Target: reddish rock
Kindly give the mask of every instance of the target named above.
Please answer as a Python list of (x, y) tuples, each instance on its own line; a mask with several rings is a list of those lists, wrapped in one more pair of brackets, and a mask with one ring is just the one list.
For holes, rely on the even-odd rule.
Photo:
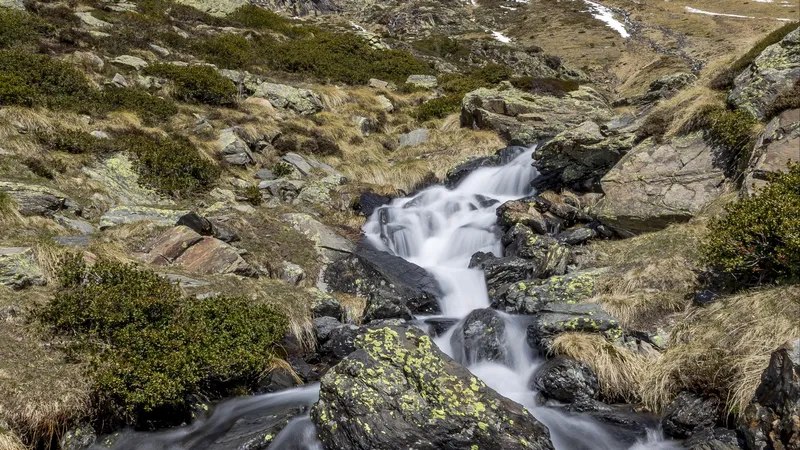
[(188, 249), (202, 240), (203, 237), (191, 229), (185, 226), (177, 226), (160, 237), (158, 241), (154, 244), (146, 259), (152, 264), (161, 265), (168, 265), (172, 263), (183, 254)]
[(236, 249), (222, 241), (211, 237), (204, 237), (201, 241), (190, 247), (175, 261), (175, 263), (190, 272), (200, 274), (222, 274), (233, 273), (244, 276), (257, 276), (255, 270), (241, 257)]

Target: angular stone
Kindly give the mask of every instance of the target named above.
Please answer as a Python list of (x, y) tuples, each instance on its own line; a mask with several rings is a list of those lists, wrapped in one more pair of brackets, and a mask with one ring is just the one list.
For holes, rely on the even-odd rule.
[(562, 276), (553, 276), (543, 280), (527, 280), (506, 284), (496, 289), (491, 299), (493, 308), (512, 314), (532, 315), (538, 313), (547, 305), (554, 302), (570, 304), (580, 303), (593, 297), (596, 292), (596, 280), (606, 269), (595, 269), (570, 273)]
[(139, 181), (140, 177), (130, 157), (123, 153), (117, 153), (99, 161), (91, 166), (85, 167), (81, 170), (93, 180), (99, 182), (105, 189), (106, 193), (116, 200), (120, 204), (125, 206), (134, 205), (166, 205), (175, 203), (163, 197), (154, 190), (143, 186)]
[(386, 89), (390, 86), (388, 82), (373, 78), (371, 78), (368, 83), (369, 86), (376, 89)]
[(494, 309), (488, 309), (473, 310), (464, 320), (462, 325), (453, 332), (450, 340), (450, 344), (453, 350), (454, 358), (466, 367), (483, 361), (500, 363), (513, 367), (512, 356), (508, 350), (509, 346), (506, 337), (506, 329), (504, 320)]
[(411, 147), (419, 145), (428, 141), (429, 131), (426, 129), (417, 129), (407, 133), (400, 135), (399, 140), (398, 148)]
[(430, 75), (411, 75), (407, 78), (406, 83), (418, 88), (428, 89), (432, 89), (438, 87), (438, 82), (436, 76)]
[(529, 386), (531, 390), (538, 391), (544, 398), (566, 403), (580, 402), (597, 399), (600, 392), (599, 381), (594, 371), (587, 365), (569, 357), (558, 356), (548, 360), (538, 367), (529, 380)]
[(146, 61), (141, 58), (135, 56), (129, 55), (121, 55), (111, 60), (111, 64), (112, 63), (134, 69), (135, 70), (141, 70), (149, 65)]
[(187, 5), (216, 17), (223, 17), (229, 15), (239, 8), (249, 4), (248, 0), (177, 0), (177, 3)]
[(687, 391), (682, 391), (667, 407), (663, 413), (661, 425), (665, 433), (669, 436), (685, 439), (700, 431), (713, 429), (716, 420), (720, 404), (718, 399), (703, 397)]
[(25, 216), (37, 216), (52, 217), (55, 212), (63, 210), (80, 211), (80, 207), (66, 195), (56, 190), (43, 186), (4, 181), (0, 181), (0, 191), (9, 195), (15, 202), (19, 213)]
[(345, 315), (345, 311), (340, 302), (335, 298), (323, 292), (316, 289), (311, 289), (311, 296), (312, 298), (310, 308), (314, 318), (327, 316), (337, 318), (335, 319), (343, 320)]
[(296, 213), (290, 213), (279, 216), (282, 221), (301, 233), (314, 242), (319, 252), (329, 261), (334, 261), (342, 258), (352, 253), (356, 249), (354, 244), (308, 214)]
[(378, 95), (377, 97), (376, 95), (376, 100), (380, 108), (384, 111), (390, 113), (394, 111), (394, 105), (386, 96), (382, 95)]
[(251, 277), (256, 277), (257, 273), (239, 254), (235, 248), (217, 239), (210, 237), (203, 237), (202, 240), (188, 248), (174, 263), (190, 272), (200, 274), (234, 274)]
[(600, 333), (612, 339), (621, 338), (622, 332), (617, 321), (605, 312), (599, 304), (587, 303), (568, 304), (564, 303), (551, 303), (544, 306), (535, 317), (534, 323), (527, 328), (527, 342), (532, 348), (537, 349), (546, 354), (552, 350), (552, 342), (554, 338), (561, 334), (568, 332)]
[(291, 110), (301, 115), (311, 115), (323, 110), (323, 105), (320, 96), (311, 90), (298, 88), (286, 85), (265, 82), (258, 86), (253, 95), (256, 97), (266, 98), (274, 107)]
[(175, 224), (177, 226), (182, 226), (187, 227), (197, 233), (204, 236), (213, 235), (213, 224), (207, 219), (194, 212), (189, 212), (179, 218)]
[(33, 285), (45, 285), (46, 281), (43, 272), (36, 261), (34, 253), (31, 248), (23, 247), (0, 247), (0, 284), (8, 286), (15, 289), (21, 289)]
[(190, 211), (184, 210), (176, 210), (139, 206), (121, 206), (110, 209), (100, 218), (100, 230), (115, 226), (133, 223), (143, 221), (150, 221), (165, 225), (172, 225), (176, 223), (178, 219)]
[(770, 121), (759, 137), (746, 171), (743, 189), (747, 194), (751, 195), (766, 185), (770, 177), (781, 172), (787, 171), (789, 163), (800, 164), (800, 109), (794, 109), (785, 111)]
[(255, 163), (255, 160), (246, 141), (239, 136), (235, 128), (227, 128), (221, 131), (217, 144), (218, 149), (226, 162), (233, 165), (244, 166)]
[(80, 19), (82, 23), (90, 27), (99, 28), (107, 28), (112, 27), (112, 24), (94, 17), (90, 12), (76, 12), (75, 15)]
[(97, 231), (96, 227), (90, 223), (86, 221), (78, 219), (74, 219), (59, 215), (55, 215), (54, 220), (60, 225), (85, 235), (91, 234)]
[(154, 243), (147, 257), (147, 261), (152, 264), (161, 265), (168, 265), (173, 263), (189, 248), (202, 240), (202, 236), (193, 230), (185, 226), (177, 226), (164, 234)]
[(302, 267), (296, 264), (290, 262), (284, 261), (281, 267), (280, 279), (285, 282), (291, 284), (296, 285), (300, 283), (305, 277), (305, 272)]

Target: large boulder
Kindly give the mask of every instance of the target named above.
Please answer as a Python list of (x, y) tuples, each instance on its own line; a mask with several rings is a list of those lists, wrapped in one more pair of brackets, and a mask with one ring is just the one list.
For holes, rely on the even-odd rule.
[(569, 128), (574, 127), (588, 120), (597, 121), (609, 120), (613, 114), (603, 98), (591, 88), (583, 87), (559, 97), (528, 93), (508, 86), (502, 86), (498, 88), (481, 88), (466, 94), (462, 102), (461, 121), (462, 126), (480, 129), (490, 129), (498, 132), (503, 139), (513, 144), (528, 146), (535, 144), (544, 137), (552, 137)]
[(265, 82), (258, 86), (253, 95), (255, 97), (265, 98), (275, 107), (290, 110), (301, 115), (312, 115), (322, 110), (323, 106), (321, 98), (317, 93), (307, 89), (297, 88), (287, 85)]
[(282, 221), (314, 242), (316, 248), (327, 262), (335, 261), (350, 255), (355, 249), (355, 245), (332, 229), (318, 221), (308, 214), (298, 213), (289, 213), (279, 216)]
[(188, 227), (182, 225), (173, 228), (162, 235), (152, 246), (151, 251), (143, 257), (148, 263), (165, 266), (175, 265), (195, 274), (226, 274), (230, 273), (245, 276), (257, 276), (257, 272), (241, 257), (238, 250), (225, 242), (210, 236), (202, 236)]
[(248, 143), (239, 136), (235, 128), (227, 128), (221, 131), (217, 144), (219, 150), (223, 160), (232, 165), (240, 166), (244, 166), (255, 163), (255, 159), (250, 151)]
[(527, 342), (529, 346), (544, 353), (551, 353), (553, 341), (559, 335), (569, 332), (598, 333), (602, 334), (612, 340), (622, 338), (622, 330), (618, 322), (607, 313), (603, 309), (599, 304), (593, 303), (550, 303), (542, 308), (536, 315), (532, 324), (527, 327)]
[(600, 392), (599, 381), (594, 371), (587, 365), (572, 358), (560, 356), (548, 360), (538, 367), (529, 380), (529, 387), (546, 399), (554, 400), (565, 403), (583, 402), (597, 399)]
[[(361, 246), (351, 255), (336, 262), (327, 269), (324, 276), (325, 281), (332, 290), (368, 298), (371, 293), (382, 292), (377, 296), (373, 295), (371, 302), (388, 301), (394, 304), (401, 304), (414, 314), (433, 314), (439, 312), (438, 300), (442, 295), (438, 282), (424, 269), (399, 257), (364, 246)], [(366, 318), (389, 318), (387, 317), (371, 317)]]
[(329, 450), (384, 450), (404, 448), (423, 450), (457, 450), (473, 448), (514, 450), (519, 449), (553, 449), (548, 430), (520, 405), (501, 396), (439, 350), (427, 335), (415, 328), (386, 327), (368, 331), (357, 339), (357, 350), (329, 371), (322, 379), (319, 402), (312, 408), (312, 419), (318, 427), (319, 437)]
[(57, 211), (68, 210), (78, 212), (80, 211), (80, 207), (66, 195), (54, 189), (44, 186), (5, 181), (0, 181), (0, 193), (4, 193), (10, 196), (15, 202), (19, 213), (25, 216), (39, 216), (52, 217)]
[(504, 363), (509, 366), (512, 364), (511, 355), (508, 351), (508, 346), (506, 337), (505, 322), (497, 311), (488, 308), (473, 311), (466, 317), (461, 325), (453, 332), (450, 341), (456, 359), (466, 366), (483, 361)]
[(224, 17), (241, 7), (249, 4), (249, 0), (177, 0), (178, 3), (189, 6), (217, 17)]
[(32, 249), (24, 247), (8, 247), (4, 248), (0, 248), (0, 285), (5, 285), (15, 289), (19, 289), (27, 287), (31, 285), (45, 285), (45, 279), (44, 275), (36, 260)]
[(591, 121), (587, 121), (574, 128), (569, 129), (559, 134), (539, 148), (535, 153), (536, 165), (542, 175), (534, 181), (536, 188), (572, 186), (585, 181), (598, 180), (610, 170), (634, 144), (635, 134), (605, 135), (598, 124)]
[(672, 223), (688, 221), (723, 192), (725, 177), (723, 169), (715, 163), (715, 152), (704, 140), (701, 132), (675, 138), (668, 142), (662, 143), (649, 139), (635, 147), (600, 181), (605, 196), (592, 211), (603, 223), (623, 234), (632, 234), (660, 230)]
[(717, 417), (719, 402), (716, 398), (704, 397), (684, 390), (670, 403), (663, 413), (661, 422), (662, 428), (667, 435), (677, 438), (687, 438), (701, 431), (713, 429)]
[(713, 429), (704, 429), (696, 432), (688, 439), (683, 442), (683, 447), (689, 450), (741, 450), (735, 431), (724, 428), (715, 428)]
[(153, 205), (174, 203), (159, 195), (156, 191), (145, 186), (139, 182), (140, 177), (130, 157), (124, 153), (116, 153), (87, 167), (82, 168), (83, 173), (87, 175), (93, 180), (101, 184), (109, 196), (116, 200), (119, 205)]
[(495, 288), (505, 284), (524, 279), (530, 279), (540, 275), (540, 267), (537, 262), (513, 256), (509, 257), (497, 257), (491, 253), (478, 252), (472, 256), (469, 267), (479, 269), (483, 271), (487, 286), (490, 292), (493, 292)]
[(115, 226), (129, 224), (144, 221), (148, 221), (164, 225), (173, 225), (183, 216), (189, 213), (190, 211), (141, 206), (118, 206), (107, 211), (100, 219), (100, 229), (110, 228)]
[(790, 91), (800, 78), (800, 29), (795, 29), (779, 42), (766, 48), (747, 69), (737, 76), (734, 82), (734, 88), (728, 96), (729, 103), (747, 111), (760, 120), (764, 120), (769, 109), (778, 97)]
[(782, 449), (800, 449), (800, 339), (794, 339), (773, 352), (768, 366), (764, 372), (751, 404), (747, 406), (738, 423), (738, 430), (744, 436), (747, 448), (753, 450)]
[(789, 162), (796, 164), (800, 163), (800, 109), (791, 109), (783, 112), (768, 123), (763, 133), (759, 136), (745, 174), (744, 189), (748, 194), (753, 194), (756, 190), (764, 187), (767, 183), (769, 178), (777, 173), (787, 171)]
[(553, 276), (543, 280), (539, 279), (527, 280), (507, 284), (495, 289), (494, 294), (491, 298), (491, 307), (513, 314), (533, 315), (539, 312), (549, 303), (557, 302), (571, 304), (582, 302), (594, 296), (596, 292), (596, 279), (605, 271), (601, 269), (595, 269), (569, 273), (562, 276)]
[(531, 276), (510, 281), (517, 281), (521, 279), (540, 278), (545, 278), (555, 275), (563, 275), (566, 271), (570, 256), (570, 249), (555, 239), (548, 236), (538, 235), (526, 226), (517, 224), (502, 237), (502, 242), (505, 246), (506, 257), (518, 257), (534, 262), (536, 267)]

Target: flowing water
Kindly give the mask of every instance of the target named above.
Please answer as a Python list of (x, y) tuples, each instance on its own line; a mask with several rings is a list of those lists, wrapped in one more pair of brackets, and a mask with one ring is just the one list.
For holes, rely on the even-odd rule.
[[(490, 307), (483, 271), (468, 268), (471, 257), (475, 252), (491, 252), (498, 256), (503, 254), (500, 233), (496, 223), (496, 208), (504, 202), (531, 195), (531, 182), (538, 174), (531, 164), (534, 148), (520, 154), (508, 155), (502, 166), (477, 169), (452, 190), (436, 185), (410, 197), (398, 199), (376, 211), (364, 227), (366, 238), (377, 248), (399, 256), (424, 268), (436, 277), (444, 294), (440, 302), (443, 317), (464, 319), (472, 310)], [(528, 318), (501, 314), (505, 324), (509, 365), (490, 362), (479, 362), (468, 366), (470, 371), (499, 393), (527, 407), (535, 417), (549, 428), (556, 450), (672, 450), (680, 447), (663, 439), (657, 430), (648, 431), (646, 438), (627, 444), (618, 431), (590, 418), (536, 405), (534, 392), (528, 388), (528, 381), (540, 361), (526, 343), (525, 334)], [(318, 384), (272, 394), (228, 400), (216, 408), (212, 416), (186, 427), (144, 437), (136, 432), (125, 436), (126, 442), (138, 442), (136, 448), (161, 449), (200, 449), (217, 438), (239, 418), (255, 412), (266, 414), (275, 409), (289, 405), (312, 405), (318, 397)], [(270, 449), (322, 450), (310, 419), (306, 416), (295, 420), (277, 436)], [(454, 357), (449, 340), (456, 326), (435, 341), (443, 351)], [(123, 445), (116, 448), (134, 448)]]

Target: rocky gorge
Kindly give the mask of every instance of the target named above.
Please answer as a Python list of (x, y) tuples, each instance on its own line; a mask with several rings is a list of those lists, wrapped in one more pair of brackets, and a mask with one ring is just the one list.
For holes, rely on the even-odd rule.
[[(394, 2), (83, 1), (0, 3), (0, 449), (436, 449), (671, 450), (800, 449), (800, 409), (800, 228), (800, 28), (783, 16), (800, 12), (796, 4), (643, 5), (636, 2)], [(576, 27), (577, 48), (555, 38)], [(724, 41), (731, 29), (743, 30), (741, 43)], [(527, 31), (540, 20), (551, 35)]]

